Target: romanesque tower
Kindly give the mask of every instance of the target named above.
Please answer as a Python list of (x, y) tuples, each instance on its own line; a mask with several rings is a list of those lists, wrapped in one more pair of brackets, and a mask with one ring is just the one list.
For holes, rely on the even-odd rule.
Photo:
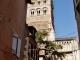
[(32, 26), (36, 28), (37, 31), (44, 30), (49, 31), (49, 33), (48, 40), (52, 41), (55, 40), (54, 31), (54, 22), (53, 9), (53, 5), (52, 0), (32, 0), (33, 4), (28, 4), (27, 9), (28, 7), (27, 12), (27, 19), (26, 17), (27, 20), (26, 21), (28, 25), (28, 26)]

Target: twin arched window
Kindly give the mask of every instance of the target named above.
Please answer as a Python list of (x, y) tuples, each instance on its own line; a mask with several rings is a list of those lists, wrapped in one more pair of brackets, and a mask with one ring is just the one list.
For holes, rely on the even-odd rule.
[[(38, 0), (40, 1), (37, 1), (38, 6), (39, 5), (42, 3), (42, 1)], [(44, 0), (43, 1), (43, 4), (47, 4), (45, 3), (48, 1)], [(36, 3), (34, 2), (33, 3), (34, 6)]]
[(39, 0), (38, 2), (39, 6), (41, 2)]
[[(30, 16), (36, 16), (34, 15), (40, 16), (42, 11), (44, 16), (45, 15), (47, 14), (47, 10), (48, 10), (45, 6), (42, 10), (39, 8), (35, 10), (34, 9), (30, 10)], [(35, 15), (35, 13), (36, 13), (36, 14)]]
[[(46, 0), (43, 0), (43, 3), (46, 4)], [(39, 6), (41, 2), (42, 1), (38, 1)]]
[(30, 13), (31, 16), (34, 16), (34, 10), (31, 10)]

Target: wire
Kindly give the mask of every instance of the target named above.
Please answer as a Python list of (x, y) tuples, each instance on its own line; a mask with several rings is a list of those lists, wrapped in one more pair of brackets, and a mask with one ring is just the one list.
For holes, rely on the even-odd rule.
[(68, 36), (72, 34), (77, 33), (77, 32), (78, 31), (74, 32), (61, 36), (58, 38)]

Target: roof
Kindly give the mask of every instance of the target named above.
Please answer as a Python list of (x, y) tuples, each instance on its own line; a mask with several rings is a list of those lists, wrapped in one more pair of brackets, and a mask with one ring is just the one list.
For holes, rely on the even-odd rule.
[(66, 41), (71, 40), (77, 40), (77, 37), (66, 37), (64, 38), (55, 38), (55, 41), (63, 41), (68, 40)]

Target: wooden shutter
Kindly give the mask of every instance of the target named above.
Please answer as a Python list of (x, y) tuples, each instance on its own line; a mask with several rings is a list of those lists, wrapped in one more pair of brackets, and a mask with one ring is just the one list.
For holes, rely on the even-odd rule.
[(21, 44), (21, 40), (18, 38), (17, 50), (17, 57), (20, 57), (20, 50)]
[(16, 52), (17, 41), (17, 38), (15, 37), (13, 37), (12, 46), (12, 53), (15, 54), (16, 54), (17, 50)]

